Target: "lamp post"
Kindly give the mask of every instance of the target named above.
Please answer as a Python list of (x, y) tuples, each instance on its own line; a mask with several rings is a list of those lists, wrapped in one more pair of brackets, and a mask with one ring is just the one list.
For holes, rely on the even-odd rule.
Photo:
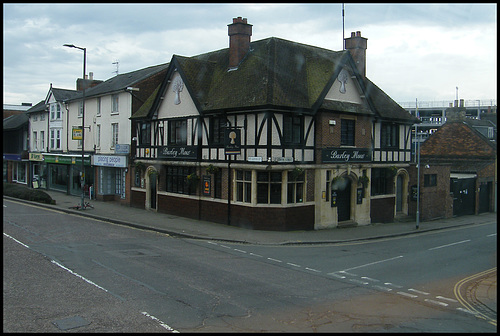
[(85, 210), (84, 195), (85, 174), (84, 159), (85, 152), (84, 149), (84, 142), (85, 138), (84, 134), (85, 126), (84, 122), (85, 118), (85, 91), (86, 85), (85, 81), (86, 69), (86, 48), (76, 46), (72, 44), (65, 44), (62, 46), (83, 50), (84, 55), (83, 62), (83, 69), (82, 100), (82, 137), (81, 160), (81, 209)]

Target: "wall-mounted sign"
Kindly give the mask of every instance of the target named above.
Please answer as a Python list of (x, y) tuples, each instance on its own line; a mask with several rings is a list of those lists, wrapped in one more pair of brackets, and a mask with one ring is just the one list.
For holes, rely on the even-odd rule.
[(118, 168), (126, 168), (127, 166), (127, 156), (102, 155), (93, 155), (92, 158), (92, 164), (95, 166), (113, 167)]
[(322, 150), (322, 163), (340, 163), (363, 162), (369, 162), (372, 160), (371, 155), (371, 149), (361, 149), (355, 148), (351, 149), (339, 148), (327, 148)]
[(29, 153), (29, 160), (32, 161), (43, 161), (43, 154), (39, 153)]
[[(54, 164), (74, 164), (81, 165), (81, 156), (68, 156), (60, 155), (44, 154), (44, 161), (47, 163)], [(87, 155), (84, 159), (84, 165), (90, 166), (91, 164), (91, 158)]]
[(170, 159), (185, 160), (198, 160), (198, 146), (161, 146), (158, 151), (158, 158)]
[(224, 134), (225, 138), (224, 143), (225, 155), (240, 155), (241, 153), (241, 130), (237, 128), (226, 128)]
[(72, 140), (82, 140), (83, 136), (83, 134), (81, 126), (79, 127), (73, 127), (72, 130)]
[(203, 175), (203, 195), (206, 196), (210, 196), (211, 194), (211, 176), (209, 175)]
[(115, 147), (115, 154), (129, 154), (130, 152), (130, 145), (128, 144), (116, 144)]

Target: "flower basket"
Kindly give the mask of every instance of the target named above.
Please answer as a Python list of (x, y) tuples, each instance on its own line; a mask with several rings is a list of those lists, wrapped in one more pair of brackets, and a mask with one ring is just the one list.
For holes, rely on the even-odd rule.
[(206, 168), (206, 172), (209, 174), (215, 174), (219, 171), (219, 167), (215, 167), (215, 166), (211, 164)]
[(392, 167), (387, 168), (388, 175), (392, 177), (393, 177), (397, 174), (398, 168), (394, 166), (390, 166)]
[(369, 178), (365, 175), (363, 175), (359, 177), (358, 182), (358, 183), (362, 184), (365, 188), (367, 187), (369, 182)]
[(192, 174), (187, 175), (187, 181), (190, 186), (196, 186), (199, 180), (200, 180), (199, 175), (198, 177), (196, 173), (192, 173)]
[(297, 167), (290, 172), (290, 176), (293, 181), (297, 180), (300, 177), (304, 174), (304, 169)]

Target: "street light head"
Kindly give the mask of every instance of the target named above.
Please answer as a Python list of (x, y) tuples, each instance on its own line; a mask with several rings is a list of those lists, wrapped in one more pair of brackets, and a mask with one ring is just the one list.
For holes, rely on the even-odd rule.
[(86, 48), (76, 46), (73, 44), (64, 44), (63, 46), (67, 47), (74, 48), (82, 50), (84, 50), (85, 52)]

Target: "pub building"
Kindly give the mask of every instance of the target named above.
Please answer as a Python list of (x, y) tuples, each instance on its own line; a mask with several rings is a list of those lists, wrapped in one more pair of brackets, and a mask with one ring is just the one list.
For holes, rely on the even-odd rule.
[(334, 51), (273, 37), (251, 42), (252, 26), (239, 16), (228, 25), (229, 47), (191, 57), (173, 55), (163, 81), (131, 118), (133, 137), (131, 152), (134, 180), (131, 192), (131, 206), (154, 211), (259, 230), (308, 230), (394, 221), (395, 217), (408, 215), (409, 168), (411, 161), (411, 126), (418, 121), (366, 77), (366, 59), (367, 39), (357, 32), (346, 38), (344, 51)]

